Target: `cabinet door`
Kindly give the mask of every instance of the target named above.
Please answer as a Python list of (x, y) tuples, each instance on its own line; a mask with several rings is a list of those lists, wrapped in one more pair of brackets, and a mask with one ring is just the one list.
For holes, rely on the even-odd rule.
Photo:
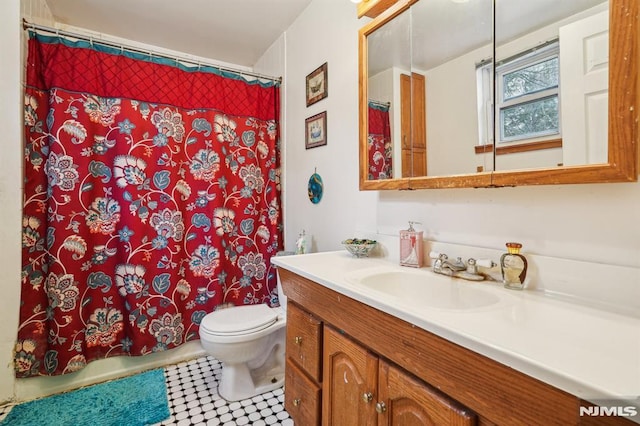
[(322, 402), (323, 406), (323, 425), (327, 426), (336, 425), (375, 425), (377, 421), (377, 416), (375, 408), (378, 374), (378, 358), (347, 337), (326, 326), (324, 327), (323, 386)]
[(417, 73), (411, 73), (411, 132), (412, 148), (426, 148), (427, 144), (426, 137), (426, 80), (424, 75)]
[(424, 74), (412, 73), (411, 76), (404, 74), (400, 74), (400, 93), (401, 101), (400, 105), (402, 150), (402, 177), (414, 177), (427, 176), (427, 151), (426, 128), (426, 83)]
[(291, 359), (295, 362), (314, 380), (319, 382), (321, 378), (321, 349), (322, 325), (320, 321), (307, 312), (292, 303), (288, 303), (287, 310), (286, 349), (287, 358)]
[(380, 361), (380, 377), (379, 398), (381, 402), (385, 404), (385, 410), (381, 414), (380, 425), (424, 426), (439, 425), (476, 425), (476, 415), (444, 395), (400, 369), (383, 361)]
[(427, 150), (426, 127), (426, 84), (424, 75), (416, 73), (412, 73), (411, 78), (411, 112), (411, 130), (412, 152), (412, 177), (427, 176)]
[(412, 166), (411, 131), (411, 76), (404, 74), (400, 74), (400, 96), (401, 100), (400, 107), (401, 137), (402, 161), (401, 165), (402, 177), (412, 177)]

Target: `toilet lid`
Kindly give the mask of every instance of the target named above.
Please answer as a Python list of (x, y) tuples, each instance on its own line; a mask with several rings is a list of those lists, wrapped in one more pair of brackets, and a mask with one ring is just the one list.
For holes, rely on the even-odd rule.
[(227, 308), (212, 312), (206, 315), (201, 322), (200, 327), (210, 334), (234, 334), (250, 332), (265, 328), (276, 322), (278, 314), (278, 311), (269, 307), (265, 304), (250, 305)]

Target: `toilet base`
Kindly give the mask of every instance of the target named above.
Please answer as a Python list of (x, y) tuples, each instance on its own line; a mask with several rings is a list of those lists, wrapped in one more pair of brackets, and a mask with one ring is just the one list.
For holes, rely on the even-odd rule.
[(218, 389), (218, 394), (224, 399), (228, 401), (238, 401), (254, 397), (255, 396), (284, 386), (284, 368), (280, 365), (266, 366), (250, 371), (246, 363), (233, 364), (223, 363), (221, 376)]

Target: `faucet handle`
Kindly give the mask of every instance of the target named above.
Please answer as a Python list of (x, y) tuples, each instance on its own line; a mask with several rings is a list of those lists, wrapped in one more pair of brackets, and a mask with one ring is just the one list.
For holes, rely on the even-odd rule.
[(467, 261), (467, 272), (475, 274), (478, 274), (478, 267), (492, 268), (498, 265), (490, 259), (479, 259), (469, 258)]
[(476, 264), (478, 267), (491, 268), (492, 268), (498, 265), (490, 259), (478, 259), (477, 261), (476, 259)]
[(446, 259), (446, 255), (438, 252), (432, 251), (430, 251), (429, 256), (432, 259), (438, 259), (442, 256), (445, 256)]
[(434, 272), (436, 272), (440, 273), (442, 270), (443, 263), (447, 260), (447, 255), (442, 253), (431, 251), (429, 254), (430, 259), (432, 260), (431, 265)]
[(470, 258), (467, 262), (467, 268), (466, 272), (473, 275), (485, 277), (483, 278), (488, 279), (495, 280), (489, 274), (480, 272), (479, 267), (482, 267), (486, 269), (490, 269), (498, 265), (490, 259), (477, 259)]
[(478, 274), (478, 271), (479, 261), (473, 258), (469, 258), (467, 261), (467, 265), (466, 272), (470, 273), (471, 274)]

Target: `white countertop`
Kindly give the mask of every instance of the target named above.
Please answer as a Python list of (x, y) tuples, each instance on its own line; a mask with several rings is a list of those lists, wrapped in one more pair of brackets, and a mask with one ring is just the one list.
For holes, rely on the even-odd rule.
[[(583, 399), (599, 404), (608, 399), (640, 407), (640, 318), (597, 309), (593, 307), (568, 302), (534, 291), (513, 291), (504, 288), (501, 283), (488, 281), (474, 282), (434, 274), (428, 267), (418, 269), (402, 267), (382, 258), (355, 258), (345, 251), (337, 251), (291, 256), (273, 257), (272, 263), (403, 320)], [(424, 275), (426, 281), (430, 279), (449, 280), (455, 288), (474, 287), (497, 296), (500, 301), (492, 305), (464, 310), (453, 310), (419, 306), (406, 299), (397, 299), (362, 285), (354, 277), (377, 271), (406, 271)]]

